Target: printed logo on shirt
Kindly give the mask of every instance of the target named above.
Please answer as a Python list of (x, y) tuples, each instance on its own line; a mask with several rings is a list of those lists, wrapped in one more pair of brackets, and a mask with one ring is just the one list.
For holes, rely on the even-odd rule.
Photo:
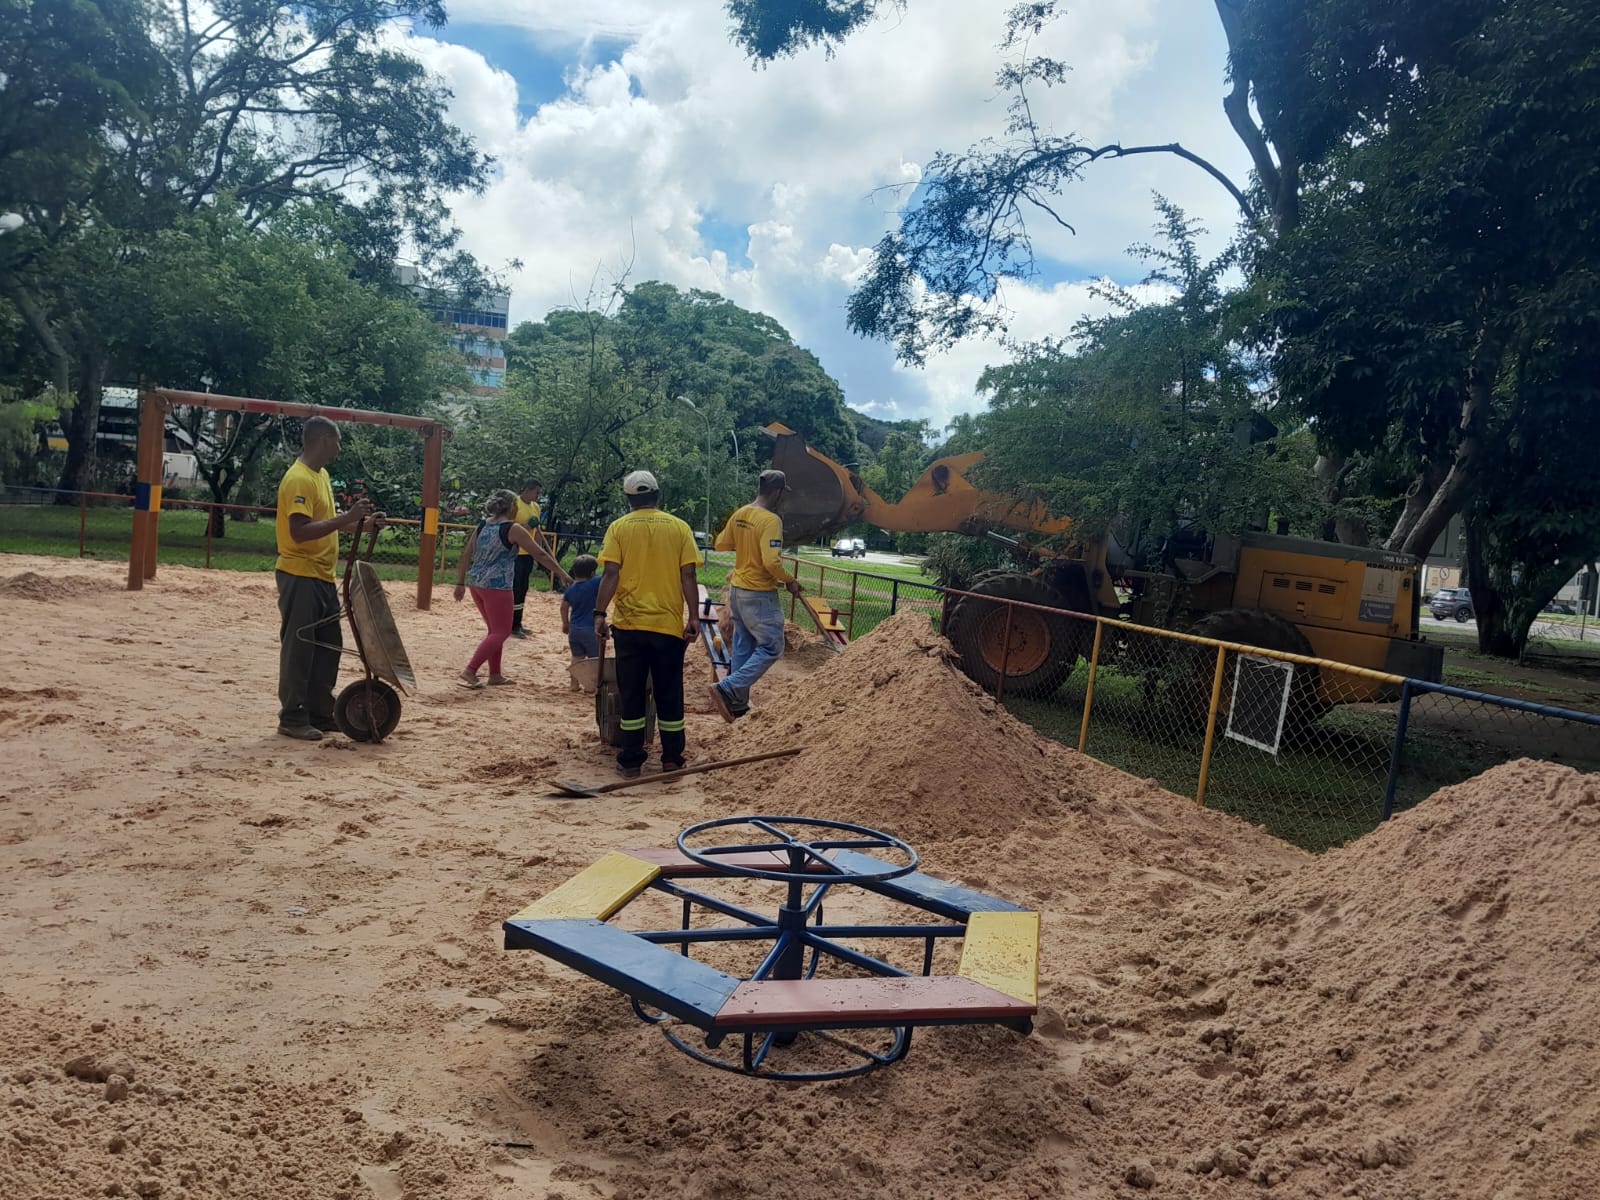
[(768, 545), (771, 547), (781, 548), (782, 543), (780, 539), (769, 539)]
[(308, 499), (303, 496), (295, 496), (293, 503), (299, 505), (305, 505), (308, 503)]

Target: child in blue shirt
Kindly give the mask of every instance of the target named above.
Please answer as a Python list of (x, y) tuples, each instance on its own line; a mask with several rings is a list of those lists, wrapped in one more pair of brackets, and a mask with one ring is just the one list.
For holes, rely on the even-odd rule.
[(561, 609), (562, 629), (568, 636), (569, 647), (574, 664), (599, 657), (599, 648), (594, 623), (593, 613), (600, 585), (597, 557), (586, 554), (574, 558), (571, 569), (572, 581), (563, 594)]

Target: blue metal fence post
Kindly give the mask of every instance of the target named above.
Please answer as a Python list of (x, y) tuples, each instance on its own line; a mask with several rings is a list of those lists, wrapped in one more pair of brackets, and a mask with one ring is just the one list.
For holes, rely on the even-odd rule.
[(1396, 728), (1385, 791), (1381, 819), (1386, 822), (1392, 815), (1396, 788), (1407, 729), (1411, 699), (1411, 680), (1402, 681)]

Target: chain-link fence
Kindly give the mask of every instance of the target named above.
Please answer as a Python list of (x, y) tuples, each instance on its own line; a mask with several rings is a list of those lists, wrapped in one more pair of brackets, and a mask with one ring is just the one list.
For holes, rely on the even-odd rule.
[(967, 672), (1000, 698), (1008, 710), (1036, 728), (1093, 756), (1214, 808), (1234, 813), (1305, 849), (1321, 850), (1369, 832), (1387, 815), (1512, 757), (1546, 758), (1600, 770), (1600, 715), (1430, 684), (1333, 662), (1032, 605), (951, 592), (979, 608), (955, 617), (950, 631)]
[[(851, 639), (863, 636), (887, 617), (905, 609), (929, 613), (936, 626), (942, 606), (944, 589), (933, 584), (865, 571), (841, 568), (820, 560), (796, 556), (786, 556), (786, 561), (808, 595), (821, 601)], [(799, 610), (799, 602), (790, 596), (787, 600), (790, 618), (805, 626), (806, 618)]]
[[(72, 491), (33, 487), (0, 488), (0, 552), (125, 561), (130, 552), (134, 512), (132, 495), (126, 492)], [(160, 504), (157, 563), (242, 571), (271, 571), (276, 560), (275, 508), (263, 506), (224, 504), (164, 496)], [(381, 579), (411, 581), (417, 578), (422, 527), (418, 520), (389, 517), (370, 555)], [(461, 552), (476, 525), (469, 523), (439, 522), (433, 565), (435, 582), (442, 586), (452, 583)], [(545, 530), (541, 535), (566, 567), (581, 553), (597, 554), (603, 541), (604, 530)], [(701, 571), (701, 580), (715, 590), (723, 586), (733, 556), (713, 553)], [(536, 566), (530, 586), (538, 590), (550, 590), (550, 573)], [(349, 534), (341, 535), (341, 556), (349, 551)]]
[[(810, 596), (820, 598), (853, 640), (901, 609), (920, 611), (951, 637), (967, 672), (1034, 728), (1103, 761), (1246, 819), (1306, 849), (1321, 850), (1364, 834), (1390, 814), (1508, 759), (1531, 756), (1600, 771), (1600, 715), (1425, 682), (1277, 651), (1218, 641), (862, 571), (799, 556), (788, 561)], [(128, 495), (12, 488), (0, 493), (0, 551), (126, 560), (134, 511)], [(273, 509), (170, 500), (162, 502), (158, 562), (237, 570), (271, 570), (276, 553)], [(393, 521), (380, 535), (373, 559), (384, 578), (416, 579), (420, 527), (415, 521)], [(447, 586), (473, 526), (444, 523), (439, 527), (435, 583)], [(604, 531), (566, 530), (543, 533), (565, 565), (580, 553), (598, 553)], [(715, 597), (724, 590), (733, 555), (710, 551), (700, 569), (700, 580)], [(959, 601), (972, 606), (952, 620), (945, 614)], [(549, 588), (549, 574), (536, 569), (534, 587)], [(808, 623), (791, 600), (791, 619)]]
[(1411, 806), (1444, 785), (1456, 783), (1506, 760), (1525, 757), (1561, 762), (1583, 771), (1600, 771), (1600, 714), (1410, 679), (1403, 686), (1396, 717), (1402, 729), (1385, 796), (1385, 814)]

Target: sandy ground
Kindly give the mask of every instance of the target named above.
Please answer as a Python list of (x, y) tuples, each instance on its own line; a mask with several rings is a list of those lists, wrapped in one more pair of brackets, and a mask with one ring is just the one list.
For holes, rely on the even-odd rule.
[[(367, 1198), (913, 1197), (1242, 1196), (1579, 1200), (1599, 1178), (1600, 786), (1551, 764), (1516, 763), (1434, 798), (1355, 846), (1316, 859), (1033, 735), (955, 672), (914, 614), (893, 620), (837, 658), (814, 644), (785, 657), (757, 694), (758, 711), (733, 728), (691, 712), (690, 756), (705, 759), (805, 743), (798, 758), (585, 801), (547, 796), (546, 777), (610, 778), (588, 697), (569, 693), (555, 597), (530, 597), (533, 638), (508, 646), (513, 688), (466, 693), (448, 682), (478, 637), (476, 612), (447, 598), (422, 614), (395, 584), (390, 598), (422, 687), (385, 745), (299, 744), (274, 735), (277, 612), (270, 578), (164, 567), (154, 586), (126, 595), (116, 565), (0, 557), (0, 738), (0, 1195), (19, 1200), (97, 1196)], [(1043, 912), (1040, 1020), (1031, 1038), (992, 1028), (920, 1030), (906, 1062), (861, 1080), (799, 1087), (724, 1076), (678, 1056), (610, 990), (533, 955), (501, 950), (501, 920), (612, 848), (663, 844), (692, 821), (750, 811), (799, 811), (877, 824), (915, 843), (929, 872), (985, 888)], [(703, 688), (709, 668), (694, 649), (691, 676)]]

